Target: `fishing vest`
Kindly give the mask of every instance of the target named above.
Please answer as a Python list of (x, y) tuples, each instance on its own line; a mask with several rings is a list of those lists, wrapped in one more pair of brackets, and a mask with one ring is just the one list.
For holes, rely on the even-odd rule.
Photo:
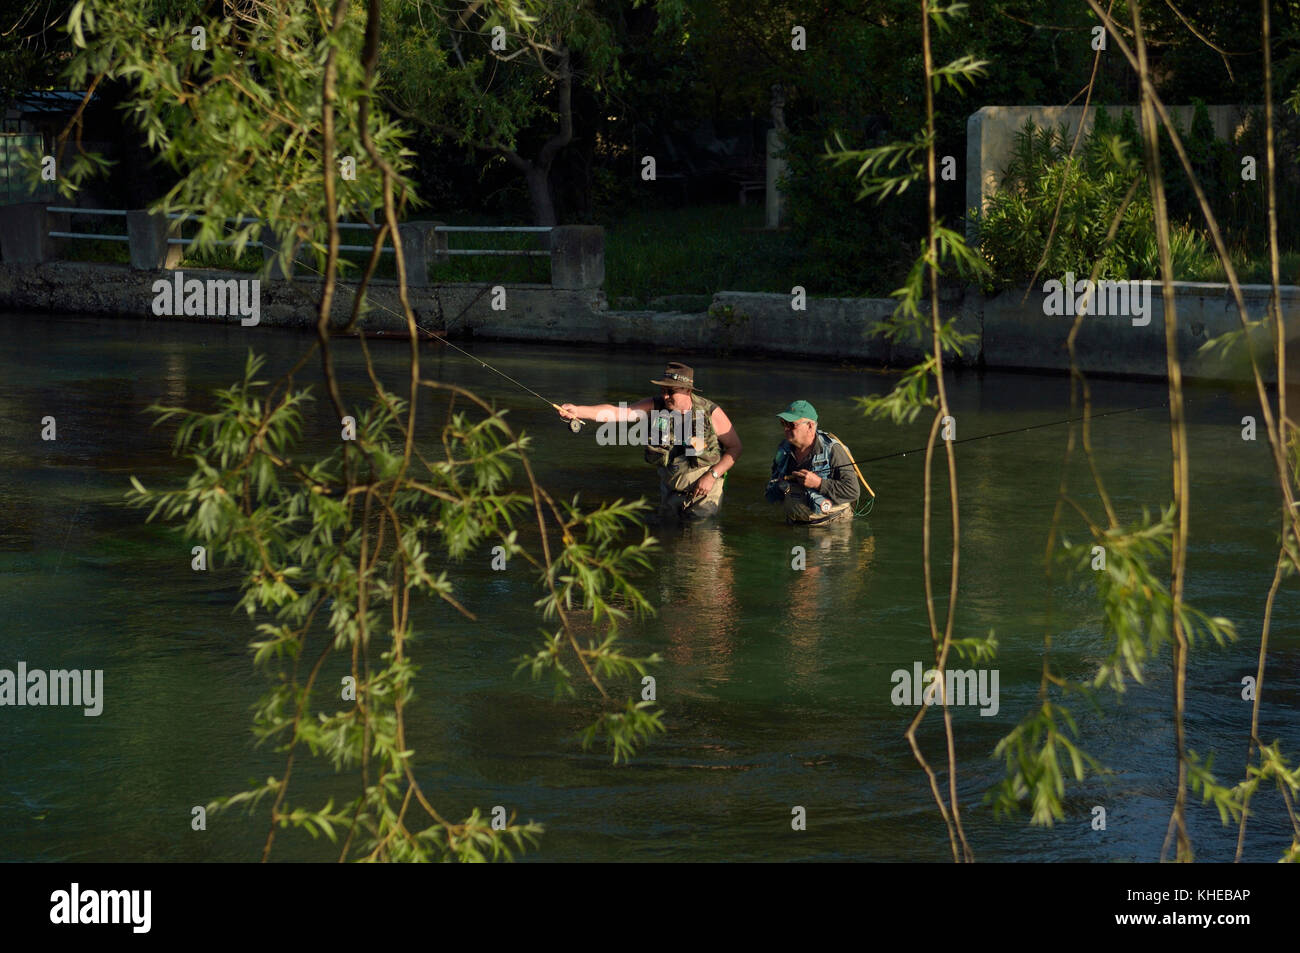
[(713, 466), (720, 461), (722, 453), (717, 434), (710, 417), (718, 405), (692, 392), (689, 425), (685, 419), (685, 411), (680, 415), (666, 409), (662, 395), (654, 397), (654, 415), (651, 420), (649, 437), (645, 452), (646, 463), (674, 471)]
[(808, 464), (799, 468), (795, 464), (796, 453), (786, 440), (778, 448), (773, 464), (772, 479), (779, 480), (795, 469), (802, 468), (817, 474), (822, 480), (829, 480), (833, 471), (831, 460), (831, 450), (838, 442), (834, 436), (819, 429), (816, 433), (811, 457)]

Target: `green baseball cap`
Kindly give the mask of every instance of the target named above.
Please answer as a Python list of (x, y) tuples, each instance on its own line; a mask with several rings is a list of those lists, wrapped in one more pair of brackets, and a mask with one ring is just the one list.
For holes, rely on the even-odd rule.
[(780, 418), (792, 423), (800, 419), (806, 418), (815, 422), (819, 419), (816, 410), (809, 402), (802, 400), (796, 400), (783, 412), (776, 415)]

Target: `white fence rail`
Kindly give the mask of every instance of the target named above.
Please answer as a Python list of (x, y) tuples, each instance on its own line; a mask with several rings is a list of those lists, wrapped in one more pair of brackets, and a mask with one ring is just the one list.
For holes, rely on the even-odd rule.
[[(549, 258), (551, 263), (551, 285), (558, 288), (599, 288), (604, 280), (603, 229), (593, 226), (452, 226), (440, 222), (418, 221), (399, 224), (407, 265), (408, 280), (412, 285), (427, 286), (429, 267), (453, 256)], [(20, 263), (39, 263), (58, 260), (61, 249), (54, 241), (95, 240), (128, 243), (131, 267), (144, 270), (175, 267), (179, 262), (181, 249), (194, 243), (194, 238), (178, 235), (176, 222), (191, 220), (179, 214), (160, 215), (141, 210), (97, 209), (27, 203), (0, 208), (0, 261)], [(452, 233), (506, 234), (519, 233), (544, 235), (548, 249), (450, 248), (446, 237)], [(126, 234), (76, 231), (71, 229), (71, 216), (97, 216), (126, 219)], [(263, 226), (260, 237), (243, 242), (246, 247), (261, 248), (272, 277), (284, 277), (279, 267), (277, 249), (268, 230)], [(368, 222), (341, 222), (339, 228), (377, 232), (379, 227)], [(372, 245), (340, 244), (340, 251), (369, 253)], [(243, 225), (261, 221), (250, 217), (226, 218), (226, 224)], [(302, 251), (295, 249), (294, 262), (306, 266)], [(219, 246), (235, 245), (234, 239), (214, 242)], [(392, 246), (386, 242), (380, 253), (392, 253)]]

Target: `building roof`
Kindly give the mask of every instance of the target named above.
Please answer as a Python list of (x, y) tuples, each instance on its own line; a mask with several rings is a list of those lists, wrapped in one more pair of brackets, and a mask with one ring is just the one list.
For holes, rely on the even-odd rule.
[(10, 105), (10, 109), (24, 114), (37, 113), (62, 113), (75, 111), (85, 95), (85, 91), (61, 90), (35, 90), (16, 95)]

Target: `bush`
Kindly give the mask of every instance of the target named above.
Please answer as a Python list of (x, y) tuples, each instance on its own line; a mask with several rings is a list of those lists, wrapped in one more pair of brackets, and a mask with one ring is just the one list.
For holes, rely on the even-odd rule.
[[(1040, 276), (1058, 276), (1068, 271), (1084, 277), (1099, 263), (1099, 279), (1157, 278), (1159, 272), (1154, 213), (1145, 173), (1132, 145), (1138, 140), (1132, 117), (1127, 111), (1118, 125), (1101, 109), (1080, 153), (1072, 161), (1068, 155), (1072, 139), (1067, 128), (1041, 129), (1028, 120), (1017, 137), (1015, 153), (1003, 176), (1002, 187), (976, 221), (982, 252), (992, 269), (984, 287), (988, 292), (1027, 284), (1043, 259)], [(1170, 197), (1172, 227), (1171, 246), (1175, 278), (1192, 278), (1206, 271), (1212, 257), (1204, 235), (1185, 221), (1179, 221), (1174, 199), (1185, 202), (1187, 196), (1177, 192)], [(1112, 240), (1106, 234), (1122, 205), (1124, 210)], [(1060, 200), (1060, 209), (1050, 247), (1047, 241)], [(1123, 204), (1132, 187), (1132, 197)]]

